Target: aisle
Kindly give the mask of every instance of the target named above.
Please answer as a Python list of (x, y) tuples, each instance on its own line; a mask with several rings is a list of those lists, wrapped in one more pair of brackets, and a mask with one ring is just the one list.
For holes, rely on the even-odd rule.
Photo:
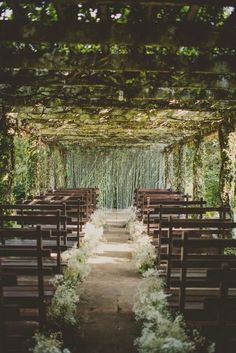
[(121, 228), (124, 223), (124, 214), (110, 213), (108, 217), (109, 221), (109, 227), (105, 234), (106, 241), (100, 246), (98, 254), (89, 260), (92, 265), (92, 270), (90, 276), (84, 285), (83, 303), (80, 304), (80, 313), (86, 319), (80, 330), (80, 336), (78, 342), (78, 353), (132, 353), (136, 352), (133, 342), (137, 334), (137, 327), (132, 310), (134, 295), (137, 291), (137, 287), (140, 281), (140, 277), (136, 272), (131, 262), (131, 246), (128, 242), (128, 235), (124, 228)]

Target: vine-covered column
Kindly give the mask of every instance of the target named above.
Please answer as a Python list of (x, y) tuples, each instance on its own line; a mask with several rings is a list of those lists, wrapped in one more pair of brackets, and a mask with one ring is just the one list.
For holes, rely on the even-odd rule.
[(171, 155), (171, 153), (170, 149), (166, 148), (165, 148), (163, 152), (164, 156), (164, 187), (167, 188), (171, 188), (172, 186), (172, 176), (173, 164), (172, 166), (173, 159)]
[(64, 147), (64, 146), (56, 144), (51, 144), (50, 147), (49, 163), (50, 165), (50, 174), (49, 178), (50, 182), (50, 188), (61, 188), (67, 186), (67, 151)]
[(235, 164), (236, 142), (236, 137), (235, 126), (236, 120), (234, 115), (232, 114), (220, 124), (219, 129), (219, 139), (221, 159), (221, 165), (219, 183), (220, 198), (222, 203), (232, 206), (234, 198), (235, 184)]
[(204, 172), (203, 168), (204, 152), (204, 147), (203, 140), (202, 136), (198, 136), (194, 139), (193, 144), (193, 195), (193, 199), (199, 200), (203, 196), (204, 190)]
[(15, 132), (14, 129), (14, 125), (11, 121), (7, 116), (6, 110), (2, 106), (0, 109), (0, 202), (6, 202), (11, 201), (12, 197), (12, 190), (14, 175), (15, 158), (14, 153), (14, 136)]
[(173, 147), (173, 156), (174, 176), (174, 189), (182, 193), (184, 193), (185, 187), (185, 170), (184, 151), (184, 145), (181, 143)]
[(163, 152), (159, 154), (158, 167), (158, 182), (159, 188), (164, 188), (165, 180), (165, 165), (164, 158), (164, 154)]
[(64, 146), (60, 146), (59, 151), (60, 152), (61, 166), (62, 167), (61, 170), (62, 174), (61, 175), (61, 179), (62, 187), (67, 187), (68, 185), (67, 165), (67, 150)]
[(167, 149), (164, 149), (163, 153), (164, 163), (164, 188), (167, 188), (168, 187), (169, 171), (169, 165), (168, 161), (169, 157)]
[(33, 195), (39, 193), (40, 189), (40, 171), (39, 150), (39, 141), (35, 138), (31, 138), (29, 145), (28, 167), (28, 190), (31, 195)]

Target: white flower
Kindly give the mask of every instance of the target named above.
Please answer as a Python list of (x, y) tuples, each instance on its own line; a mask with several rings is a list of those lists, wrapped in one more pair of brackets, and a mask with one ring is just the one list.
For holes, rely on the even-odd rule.
[(64, 272), (64, 276), (65, 280), (70, 279), (68, 280), (75, 281), (75, 283), (81, 282), (85, 280), (89, 274), (91, 269), (89, 264), (83, 263), (76, 260), (76, 258), (71, 258), (68, 262), (68, 264), (66, 269)]
[(134, 249), (132, 254), (134, 263), (137, 269), (138, 269), (142, 272), (154, 266), (156, 258), (156, 256), (155, 247), (151, 244), (151, 240), (149, 236), (147, 235), (142, 235), (134, 240)]
[(80, 248), (74, 247), (62, 253), (61, 255), (63, 262), (67, 265), (62, 275), (56, 275), (52, 281), (51, 281), (56, 289), (48, 312), (49, 316), (53, 319), (74, 325), (77, 323), (77, 304), (79, 301), (79, 284), (86, 279), (90, 272), (91, 267), (87, 262), (88, 258), (94, 251), (100, 242), (103, 235), (103, 227), (105, 220), (103, 211), (97, 210), (92, 218), (92, 222), (88, 222), (85, 226), (85, 234)]
[(85, 231), (84, 237), (81, 245), (88, 255), (91, 255), (94, 251), (98, 245), (102, 238), (103, 234), (103, 227), (97, 227), (92, 223), (90, 222), (86, 224), (85, 227), (84, 231)]
[(41, 334), (37, 333), (39, 334), (35, 334), (34, 338), (36, 342), (36, 344), (32, 351), (34, 353), (72, 353), (67, 349), (65, 349), (61, 350), (62, 342), (57, 338), (58, 334), (51, 334), (50, 336), (46, 337), (45, 335)]
[(91, 223), (97, 227), (98, 228), (103, 227), (105, 226), (107, 222), (106, 220), (106, 216), (103, 210), (99, 209), (95, 211), (91, 216)]
[(144, 232), (145, 228), (142, 222), (136, 221), (129, 221), (127, 224), (126, 228), (133, 239), (140, 236)]
[(67, 323), (73, 325), (77, 324), (76, 312), (77, 308), (77, 304), (79, 300), (79, 296), (77, 295), (76, 288), (70, 287), (66, 284), (68, 283), (66, 282), (57, 287), (51, 302), (51, 305), (48, 313), (50, 318), (61, 321), (62, 320)]

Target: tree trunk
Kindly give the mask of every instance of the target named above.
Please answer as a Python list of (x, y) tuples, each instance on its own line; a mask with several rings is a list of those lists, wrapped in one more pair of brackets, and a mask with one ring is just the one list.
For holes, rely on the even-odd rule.
[(12, 189), (14, 177), (15, 162), (14, 139), (14, 129), (10, 121), (7, 117), (6, 112), (3, 108), (0, 112), (0, 152), (1, 150), (0, 157), (0, 201), (1, 203), (12, 201)]
[(193, 200), (199, 200), (202, 196), (203, 198), (204, 188), (204, 183), (203, 166), (204, 146), (202, 136), (201, 138), (200, 136), (195, 138), (194, 143), (193, 167)]
[(235, 185), (235, 150), (236, 142), (235, 121), (235, 117), (232, 115), (222, 122), (219, 128), (219, 138), (221, 158), (221, 167), (220, 172), (219, 187), (220, 197), (222, 204), (227, 204), (232, 207), (234, 199)]

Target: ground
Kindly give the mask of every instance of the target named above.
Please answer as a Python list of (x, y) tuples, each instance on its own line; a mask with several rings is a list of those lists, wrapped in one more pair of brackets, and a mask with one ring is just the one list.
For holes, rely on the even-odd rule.
[(98, 253), (88, 261), (92, 264), (92, 271), (87, 280), (83, 285), (83, 293), (82, 300), (79, 306), (79, 313), (83, 319), (83, 323), (79, 331), (79, 335), (77, 343), (78, 353), (135, 353), (137, 350), (134, 345), (134, 341), (138, 334), (139, 329), (134, 317), (132, 310), (135, 295), (141, 278), (132, 264), (131, 257), (132, 244), (128, 241), (128, 234), (123, 226), (124, 222), (125, 214), (121, 212), (111, 212), (107, 214), (109, 219), (108, 221), (109, 225), (104, 234), (105, 241), (99, 246)]

